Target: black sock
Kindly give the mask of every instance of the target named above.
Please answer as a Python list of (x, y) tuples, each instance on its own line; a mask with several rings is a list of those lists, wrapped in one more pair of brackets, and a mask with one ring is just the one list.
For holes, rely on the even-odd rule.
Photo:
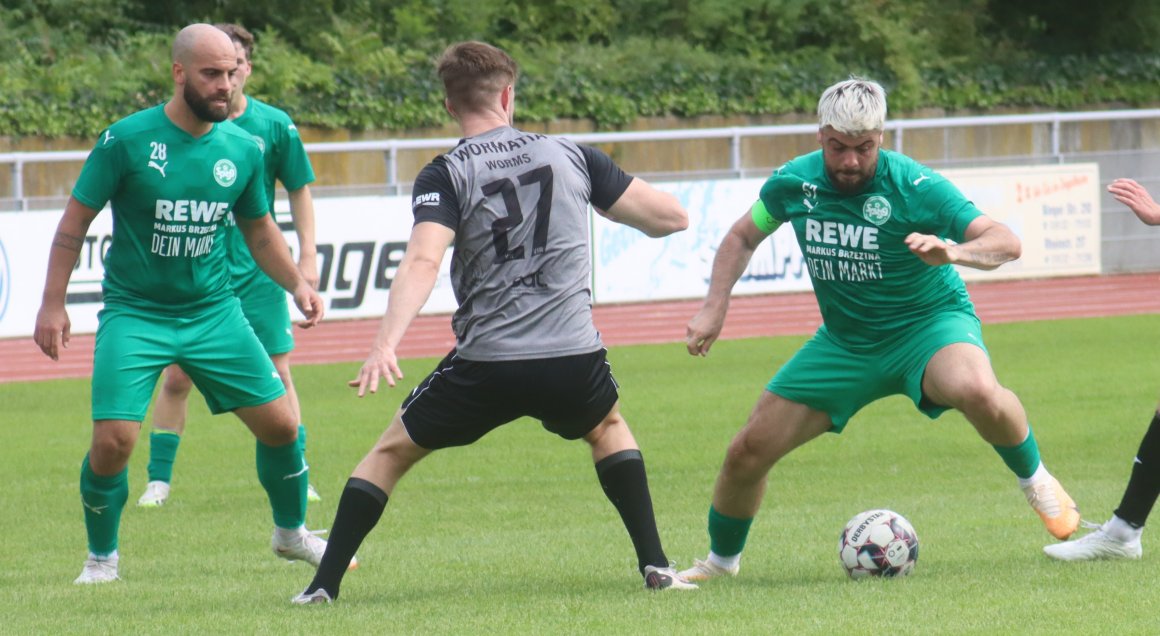
[(341, 582), (352, 558), (367, 535), (378, 522), (388, 501), (388, 495), (372, 483), (352, 476), (348, 481), (341, 495), (335, 519), (327, 540), (327, 547), (312, 583), (306, 588), (305, 593), (311, 593), (320, 588), (325, 589), (332, 599), (337, 599)]
[(643, 459), (639, 450), (629, 449), (612, 454), (597, 462), (595, 466), (602, 488), (619, 513), (632, 541), (638, 557), (638, 566), (642, 574), (645, 566), (668, 567), (669, 563), (663, 551), (656, 525)]
[(1130, 478), (1119, 507), (1114, 513), (1134, 528), (1143, 527), (1160, 493), (1160, 412), (1154, 416), (1141, 443), (1133, 465)]

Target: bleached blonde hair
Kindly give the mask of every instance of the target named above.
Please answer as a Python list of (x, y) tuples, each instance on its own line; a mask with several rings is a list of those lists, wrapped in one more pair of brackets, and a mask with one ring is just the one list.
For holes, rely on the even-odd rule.
[(844, 134), (855, 136), (884, 129), (887, 110), (885, 91), (881, 85), (873, 81), (851, 75), (849, 79), (835, 84), (826, 89), (819, 100), (817, 109), (819, 128), (831, 127), (835, 130)]

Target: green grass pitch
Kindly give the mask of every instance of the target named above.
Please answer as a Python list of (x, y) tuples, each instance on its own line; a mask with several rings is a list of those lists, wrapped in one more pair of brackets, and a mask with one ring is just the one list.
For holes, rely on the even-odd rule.
[[(705, 583), (697, 592), (652, 594), (642, 589), (629, 540), (614, 510), (601, 493), (585, 444), (561, 441), (526, 419), (503, 428), (473, 446), (434, 453), (404, 479), (359, 555), (362, 567), (348, 576), (335, 606), (293, 607), (287, 601), (311, 579), (309, 566), (277, 560), (268, 545), (272, 521), (254, 470), (253, 439), (233, 416), (211, 417), (196, 395), (177, 463), (172, 500), (162, 509), (140, 510), (133, 505), (146, 482), (144, 434), (130, 463), (131, 493), (121, 527), (121, 582), (95, 587), (72, 585), (86, 553), (77, 478), (90, 435), (88, 381), (0, 384), (0, 518), (5, 520), (0, 588), (2, 634), (767, 634), (963, 634), (1156, 633), (1160, 604), (1154, 591), (1160, 569), (1153, 530), (1145, 531), (1143, 561), (1063, 564), (1047, 560), (1040, 548), (1051, 541), (999, 458), (957, 413), (930, 422), (900, 396), (881, 401), (860, 412), (841, 436), (828, 435), (787, 456), (774, 470), (737, 579)], [(1118, 503), (1137, 446), (1160, 396), (1160, 315), (984, 326), (998, 378), (1023, 398), (1047, 464), (1074, 496), (1087, 520), (1103, 523)], [(643, 450), (662, 536), (668, 555), (683, 567), (707, 553), (705, 523), (713, 482), (725, 449), (770, 375), (805, 340), (804, 336), (719, 342), (705, 360), (689, 357), (680, 344), (612, 348), (610, 358), (622, 391), (622, 408)], [(358, 401), (344, 383), (356, 373), (357, 363), (295, 367), (309, 434), (310, 477), (325, 498), (307, 513), (310, 528), (328, 528), (346, 476), (378, 437), (408, 388), (423, 377), (435, 360), (409, 360), (402, 386)], [(847, 581), (836, 558), (837, 535), (851, 515), (877, 506), (895, 509), (914, 523), (922, 548), (915, 574), (904, 580)]]

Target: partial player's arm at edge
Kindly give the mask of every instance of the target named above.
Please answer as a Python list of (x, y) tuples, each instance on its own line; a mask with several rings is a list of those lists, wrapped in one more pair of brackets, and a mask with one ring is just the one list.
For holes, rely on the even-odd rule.
[(1151, 226), (1160, 225), (1160, 207), (1147, 190), (1135, 180), (1128, 178), (1118, 178), (1106, 187), (1108, 192), (1112, 194), (1116, 200), (1125, 205), (1144, 223)]

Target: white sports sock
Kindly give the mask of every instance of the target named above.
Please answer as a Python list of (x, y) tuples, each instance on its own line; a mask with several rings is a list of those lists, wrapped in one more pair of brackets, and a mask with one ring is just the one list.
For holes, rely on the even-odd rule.
[(305, 526), (299, 526), (298, 528), (290, 529), (275, 526), (275, 535), (280, 543), (286, 543), (293, 540), (306, 533)]
[(738, 566), (741, 554), (729, 556), (721, 556), (711, 551), (707, 560), (714, 565), (727, 570)]
[(1130, 542), (1139, 539), (1142, 534), (1143, 528), (1134, 528), (1125, 521), (1117, 516), (1113, 515), (1112, 517), (1103, 527), (1104, 532), (1110, 537), (1117, 540), (1125, 542)]
[(1026, 487), (1051, 477), (1041, 460), (1035, 472), (1028, 478), (1018, 478), (1018, 481), (1021, 488), (1026, 488)]

